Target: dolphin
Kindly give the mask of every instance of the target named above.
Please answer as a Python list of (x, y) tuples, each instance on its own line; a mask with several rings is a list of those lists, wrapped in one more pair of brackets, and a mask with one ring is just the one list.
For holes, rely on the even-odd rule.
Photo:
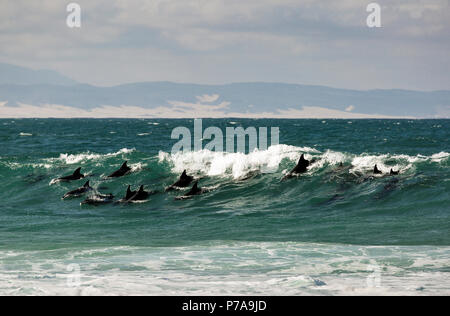
[(57, 179), (57, 181), (61, 181), (65, 182), (78, 180), (86, 177), (84, 176), (86, 175), (81, 174), (81, 167), (80, 167), (76, 169), (73, 174), (68, 176), (62, 177)]
[(95, 205), (93, 206), (104, 204), (108, 204), (113, 202), (114, 196), (111, 194), (104, 195), (102, 194), (95, 194), (94, 196), (90, 197), (89, 197), (79, 204), (82, 205)]
[(235, 180), (237, 181), (246, 181), (256, 177), (260, 175), (260, 171), (258, 170), (252, 170), (248, 172), (240, 177)]
[(132, 191), (131, 189), (131, 185), (128, 185), (128, 186), (125, 197), (123, 197), (120, 201), (119, 199), (118, 203), (125, 203), (129, 201), (127, 200), (129, 200), (138, 192), (136, 191)]
[(198, 195), (202, 193), (202, 189), (200, 188), (198, 188), (198, 181), (196, 181), (193, 186), (190, 190), (186, 195), (187, 196), (189, 196)]
[(309, 161), (304, 158), (304, 154), (302, 154), (296, 166), (290, 173), (293, 174), (299, 174), (304, 173), (307, 171), (307, 167), (310, 165), (310, 161)]
[(373, 170), (373, 174), (382, 174), (382, 171), (379, 170), (377, 166), (378, 165), (375, 165)]
[(64, 195), (62, 199), (73, 198), (79, 197), (88, 192), (93, 190), (92, 186), (91, 188), (90, 185), (90, 181), (87, 181), (83, 186), (79, 188), (69, 192)]
[(393, 170), (391, 167), (390, 174), (391, 175), (399, 175), (399, 171), (393, 171)]
[(327, 172), (328, 179), (325, 181), (335, 181), (339, 183), (345, 187), (347, 183), (351, 182), (358, 181), (358, 178), (362, 176), (362, 175), (355, 174), (354, 172), (350, 172), (352, 165), (345, 165), (341, 162), (339, 165), (332, 170)]
[(30, 174), (24, 177), (24, 181), (28, 183), (29, 184), (34, 184), (39, 182), (45, 179), (46, 177), (46, 175), (42, 174), (36, 175), (34, 174)]
[(178, 188), (184, 188), (188, 186), (194, 179), (192, 176), (187, 175), (186, 170), (184, 170), (178, 180), (167, 188), (166, 191), (170, 191), (175, 189)]
[(400, 181), (397, 177), (393, 177), (385, 184), (382, 190), (377, 194), (375, 196), (376, 199), (381, 199), (385, 198), (389, 195), (395, 190), (396, 190), (399, 185)]
[(201, 188), (198, 187), (198, 181), (196, 181), (192, 187), (189, 192), (182, 196), (181, 196), (174, 198), (177, 200), (181, 200), (190, 198), (196, 195), (199, 195), (209, 191), (210, 190), (199, 187)]
[(137, 192), (138, 191), (131, 191), (131, 186), (129, 185), (127, 189), (126, 196), (125, 195), (125, 200), (127, 200), (134, 196)]
[(311, 162), (310, 161), (305, 159), (304, 156), (304, 154), (302, 154), (297, 164), (289, 173), (284, 176), (282, 180), (289, 178), (291, 178), (295, 176), (306, 172), (308, 167), (313, 163), (315, 162), (315, 160)]
[(148, 192), (144, 191), (144, 187), (142, 184), (139, 189), (132, 197), (127, 200), (127, 202), (138, 201), (143, 201), (147, 200), (150, 195), (150, 192)]
[(125, 161), (120, 168), (107, 177), (112, 178), (116, 178), (121, 177), (127, 174), (131, 171), (131, 168), (127, 166), (127, 161)]

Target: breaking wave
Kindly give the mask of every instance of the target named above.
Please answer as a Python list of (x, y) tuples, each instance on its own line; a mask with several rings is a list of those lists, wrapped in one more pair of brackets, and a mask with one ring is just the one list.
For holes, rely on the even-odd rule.
[(341, 163), (351, 165), (350, 172), (366, 172), (372, 170), (375, 163), (382, 172), (387, 173), (392, 169), (402, 172), (412, 169), (419, 163), (427, 162), (438, 163), (449, 159), (450, 154), (446, 152), (437, 153), (430, 156), (417, 155), (415, 156), (391, 154), (382, 154), (376, 155), (363, 153), (359, 155), (328, 150), (324, 152), (308, 147), (299, 147), (281, 144), (270, 147), (266, 150), (256, 150), (250, 154), (238, 153), (215, 152), (208, 150), (171, 154), (160, 151), (158, 156), (159, 162), (170, 162), (173, 173), (179, 173), (186, 169), (191, 172), (208, 176), (221, 176), (226, 177), (231, 176), (236, 179), (240, 178), (252, 171), (257, 171), (264, 173), (288, 172), (290, 166), (298, 160), (301, 154), (305, 154), (306, 159), (316, 160), (309, 172), (310, 174), (329, 166), (335, 166)]
[(57, 162), (67, 164), (75, 164), (93, 160), (99, 160), (114, 157), (131, 153), (137, 150), (133, 149), (124, 148), (116, 152), (105, 154), (98, 154), (89, 152), (78, 154), (68, 154), (66, 153), (62, 154), (57, 158), (50, 158), (44, 160), (54, 163)]

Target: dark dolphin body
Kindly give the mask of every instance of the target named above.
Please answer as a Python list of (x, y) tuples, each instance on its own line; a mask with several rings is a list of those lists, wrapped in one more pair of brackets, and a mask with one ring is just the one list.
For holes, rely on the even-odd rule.
[(390, 174), (391, 175), (399, 175), (399, 171), (393, 171), (393, 170), (391, 167)]
[(306, 172), (308, 167), (313, 163), (315, 162), (315, 160), (310, 162), (310, 161), (305, 159), (304, 156), (304, 154), (302, 154), (297, 164), (288, 174), (284, 176), (282, 180), (289, 178), (291, 178), (295, 176)]
[(246, 181), (255, 178), (261, 174), (259, 170), (252, 170), (235, 180), (238, 181)]
[(132, 197), (127, 200), (127, 202), (140, 201), (144, 201), (148, 199), (148, 198), (151, 194), (151, 192), (144, 191), (144, 187), (142, 184), (139, 189)]
[(73, 198), (79, 197), (88, 192), (94, 190), (92, 189), (94, 188), (90, 187), (90, 183), (88, 180), (84, 185), (84, 186), (69, 192), (64, 195), (62, 199)]
[(77, 169), (76, 169), (73, 174), (68, 176), (63, 177), (56, 179), (59, 181), (67, 182), (69, 181), (73, 181), (85, 178), (85, 175), (81, 174), (81, 167)]
[(194, 179), (192, 176), (187, 175), (186, 171), (185, 169), (177, 181), (166, 189), (166, 191), (170, 191), (175, 189), (178, 188), (184, 188), (188, 186)]
[(397, 177), (393, 177), (384, 185), (382, 190), (377, 194), (375, 196), (376, 199), (381, 199), (385, 198), (391, 194), (392, 192), (396, 190), (400, 183), (400, 181)]
[(139, 201), (144, 201), (148, 200), (149, 196), (153, 195), (158, 193), (158, 191), (152, 191), (148, 192), (144, 190), (144, 186), (142, 184), (139, 189), (140, 190), (135, 191), (131, 191), (131, 186), (128, 186), (126, 194), (127, 195), (116, 203), (129, 203)]
[(378, 165), (375, 165), (373, 170), (373, 174), (382, 174), (382, 171), (379, 170), (377, 166)]
[(182, 196), (177, 197), (174, 199), (179, 200), (181, 200), (191, 198), (191, 197), (205, 193), (209, 191), (208, 189), (200, 188), (198, 186), (198, 181), (196, 181), (192, 187), (189, 192)]
[(104, 195), (102, 194), (96, 194), (93, 196), (88, 198), (79, 204), (82, 205), (92, 205), (96, 206), (98, 205), (109, 204), (113, 202), (114, 196), (111, 194)]
[(47, 176), (43, 174), (36, 175), (32, 174), (30, 174), (24, 177), (24, 181), (28, 183), (29, 184), (34, 184), (39, 182), (45, 179)]
[(304, 158), (304, 154), (302, 154), (296, 166), (293, 170), (291, 170), (290, 174), (299, 174), (304, 173), (307, 171), (307, 167), (310, 165), (310, 161), (309, 161)]
[(339, 182), (348, 182), (352, 181), (356, 177), (354, 174), (350, 173), (350, 169), (353, 167), (350, 165), (345, 165), (341, 162), (337, 167), (327, 173), (328, 179), (331, 180), (335, 180)]
[(129, 200), (138, 192), (136, 191), (132, 191), (131, 189), (131, 185), (128, 185), (128, 186), (125, 197), (124, 197), (120, 200), (117, 202), (122, 203), (128, 202), (128, 200)]
[(131, 168), (127, 166), (127, 161), (125, 161), (119, 169), (107, 177), (112, 178), (116, 178), (121, 177), (127, 174), (131, 171)]
[(186, 195), (187, 196), (189, 196), (198, 195), (202, 193), (202, 189), (200, 188), (198, 188), (198, 181), (196, 181), (191, 189)]
[(137, 191), (133, 191), (131, 190), (131, 186), (129, 185), (127, 189), (126, 195), (124, 199), (127, 200), (128, 200), (132, 197), (137, 193)]

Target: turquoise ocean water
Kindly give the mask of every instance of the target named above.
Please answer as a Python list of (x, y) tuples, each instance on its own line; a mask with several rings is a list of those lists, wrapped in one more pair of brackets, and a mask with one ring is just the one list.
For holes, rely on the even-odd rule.
[[(203, 151), (171, 154), (173, 128), (183, 126), (193, 130), (193, 120), (150, 119), (146, 120), (30, 119), (17, 120), (2, 119), (0, 125), (0, 294), (29, 295), (59, 294), (80, 295), (103, 294), (195, 295), (262, 294), (272, 295), (333, 294), (450, 294), (450, 120), (298, 120), (204, 119), (202, 127), (217, 126), (225, 133), (226, 127), (280, 127), (280, 144), (267, 149), (244, 154)], [(63, 194), (83, 185), (86, 180), (54, 184), (51, 179), (70, 174), (79, 166), (99, 193), (113, 193), (117, 200), (123, 197), (128, 184), (135, 188), (142, 184), (149, 190), (159, 191), (146, 202), (126, 205), (80, 206), (81, 199), (61, 200)], [(164, 188), (173, 183), (184, 169), (199, 178), (199, 184), (209, 189), (208, 193), (186, 200), (175, 200), (183, 191), (165, 193)], [(309, 159), (318, 160), (307, 173), (297, 178), (279, 181), (295, 164), (302, 152)], [(126, 160), (132, 168), (131, 174), (115, 180), (104, 179)], [(400, 175), (372, 177), (371, 172), (375, 163), (385, 173), (392, 169), (400, 171)]]

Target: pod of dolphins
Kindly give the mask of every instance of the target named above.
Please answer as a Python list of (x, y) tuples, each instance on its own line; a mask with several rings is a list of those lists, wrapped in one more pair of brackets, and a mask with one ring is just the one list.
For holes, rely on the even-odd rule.
[[(82, 201), (80, 205), (97, 205), (114, 203), (114, 199), (113, 194), (102, 194), (98, 192), (90, 186), (90, 181), (87, 181), (83, 186), (66, 193), (61, 199), (77, 198), (89, 193), (95, 193)], [(189, 187), (192, 182), (194, 182), (191, 188), (186, 194), (175, 198), (177, 200), (183, 200), (208, 192), (208, 189), (199, 187), (198, 182), (193, 176), (188, 175), (185, 169), (176, 182), (169, 186), (164, 190), (167, 192), (184, 188)], [(158, 193), (157, 191), (152, 191), (148, 192), (144, 190), (144, 186), (142, 184), (137, 191), (132, 191), (130, 184), (123, 198), (115, 202), (116, 203), (134, 203), (148, 200), (151, 195)], [(317, 161), (313, 160), (310, 161), (305, 159), (304, 154), (302, 154), (296, 166), (281, 179), (282, 181), (299, 175), (307, 172), (308, 168)], [(77, 168), (73, 174), (56, 179), (57, 182), (67, 182), (79, 180), (87, 177), (81, 173), (81, 168)], [(126, 175), (131, 172), (131, 168), (127, 164), (126, 160), (119, 169), (110, 174), (107, 178), (118, 178)], [(373, 175), (382, 175), (376, 164), (373, 169)], [(395, 171), (391, 169), (388, 175), (398, 175), (400, 171)], [(341, 162), (339, 168), (344, 167)]]

